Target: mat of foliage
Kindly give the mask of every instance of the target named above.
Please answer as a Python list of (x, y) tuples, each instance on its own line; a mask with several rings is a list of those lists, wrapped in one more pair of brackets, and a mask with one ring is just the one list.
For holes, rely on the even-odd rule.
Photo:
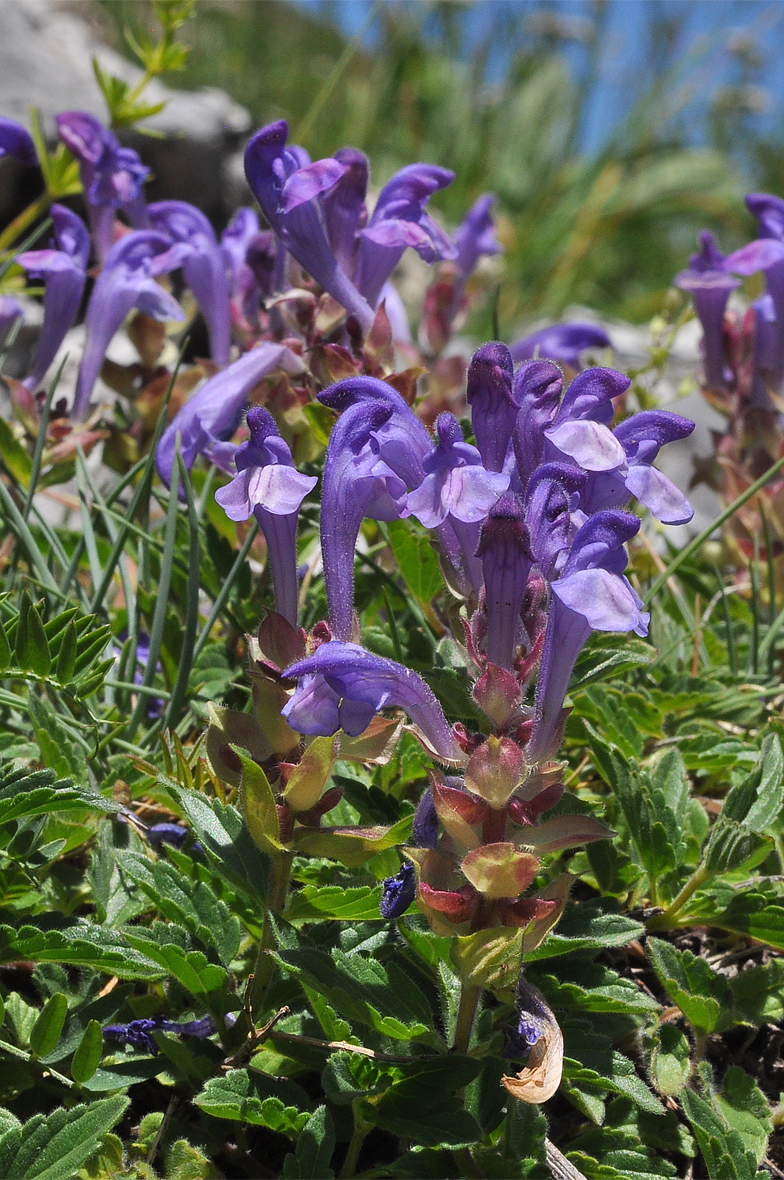
[[(86, 497), (82, 531), (52, 533), (16, 508), (10, 523), (17, 542), (0, 603), (0, 921), (0, 982), (4, 1011), (0, 1043), (0, 1176), (64, 1180), (70, 1177), (452, 1176), (547, 1177), (545, 1135), (588, 1178), (780, 1175), (781, 1020), (784, 1008), (784, 855), (781, 826), (783, 787), (779, 620), (755, 596), (727, 595), (713, 565), (686, 563), (658, 598), (649, 642), (594, 637), (577, 667), (566, 739), (572, 804), (607, 821), (618, 836), (559, 859), (581, 878), (565, 917), (528, 960), (527, 978), (541, 989), (565, 1033), (565, 1068), (561, 1091), (544, 1109), (511, 1101), (501, 1086), (503, 1035), (512, 1008), (501, 1000), (517, 967), (490, 945), (438, 938), (414, 909), (393, 923), (379, 917), (380, 881), (399, 867), (393, 848), (352, 869), (321, 858), (296, 858), (288, 910), (275, 923), (265, 1021), (250, 1034), (242, 1014), (265, 913), (267, 862), (247, 831), (234, 790), (212, 775), (201, 740), (209, 702), (219, 699), (242, 709), (248, 700), (244, 641), (271, 595), (197, 506), (167, 512), (166, 495), (151, 485), (149, 460), (108, 498)], [(364, 642), (384, 655), (391, 641), (376, 620), (391, 602), (398, 622), (394, 642), (407, 665), (435, 679), (452, 718), (473, 721), (473, 705), (422, 609), (441, 593), (438, 570), (419, 553), (399, 554), (399, 573), (359, 577)], [(334, 778), (345, 789), (336, 823), (396, 824), (402, 841), (425, 778), (426, 755), (407, 737), (393, 765), (338, 762)], [(159, 666), (142, 689), (118, 680), (109, 640), (124, 620), (100, 598), (119, 562), (138, 562), (139, 582), (128, 603), (160, 638)], [(472, 954), (472, 977), (489, 988), (468, 1056), (449, 1054), (459, 975)], [(182, 849), (150, 844), (144, 827), (184, 821), (190, 833)], [(182, 642), (195, 591), (217, 605), (193, 643)], [(135, 1045), (113, 1043), (103, 1029), (148, 1019), (151, 1031)], [(186, 1028), (207, 1015), (218, 1032), (196, 1038)], [(149, 695), (164, 702), (161, 717), (148, 718)], [(644, 585), (649, 559), (642, 550), (634, 556)]]

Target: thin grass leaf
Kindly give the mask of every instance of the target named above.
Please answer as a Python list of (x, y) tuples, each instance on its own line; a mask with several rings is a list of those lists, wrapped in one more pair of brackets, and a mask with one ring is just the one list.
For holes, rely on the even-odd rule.
[(194, 647), (198, 626), (200, 570), (199, 528), (192, 482), (178, 449), (176, 457), (187, 505), (189, 529), (189, 565), (185, 622), (180, 659), (175, 682), (163, 724), (164, 729), (173, 727), (184, 701), (194, 657)]
[[(163, 549), (156, 601), (150, 633), (149, 651), (142, 682), (145, 687), (151, 686), (155, 676), (165, 623), (175, 548), (179, 500), (177, 483), (173, 481), (169, 491), (169, 500), (166, 518)], [(134, 733), (143, 715), (145, 705), (144, 696), (140, 693), (127, 730), (131, 737)], [(179, 435), (176, 442), (175, 457), (180, 457)]]
[(101, 582), (102, 572), (87, 494), (87, 489), (85, 475), (85, 458), (80, 446), (77, 450), (77, 480), (80, 503), (80, 513), (83, 533), (93, 585)]
[(58, 587), (49, 570), (44, 556), (38, 546), (27, 524), (4, 483), (0, 480), (0, 502), (7, 524), (18, 540), (46, 592), (62, 600), (66, 600), (66, 596)]
[[(86, 466), (84, 474), (97, 507), (103, 518), (105, 528), (110, 540), (116, 546), (118, 532), (112, 519), (115, 514), (108, 508), (101, 493)], [(128, 620), (128, 630), (132, 631), (135, 621), (135, 597), (125, 554), (120, 552), (117, 563), (119, 570), (126, 605)], [(90, 608), (91, 612), (96, 613), (103, 605), (103, 598), (98, 599), (94, 596)], [(105, 580), (105, 573), (100, 582)]]
[(760, 626), (760, 611), (761, 607), (759, 589), (759, 540), (755, 535), (754, 542), (754, 554), (752, 563), (750, 567), (751, 603), (752, 628), (751, 643), (749, 655), (749, 669), (756, 676), (759, 664)]
[(40, 471), (43, 452), (46, 441), (46, 437), (54, 394), (61, 378), (64, 367), (68, 358), (66, 353), (48, 389), (41, 414), (40, 422), (31, 462), (30, 479), (25, 502), (22, 512), (23, 518), (27, 521), (35, 492)]
[(717, 566), (713, 566), (720, 589), (722, 608), (727, 636), (727, 649), (731, 673), (737, 676), (738, 670), (736, 639), (723, 578)]

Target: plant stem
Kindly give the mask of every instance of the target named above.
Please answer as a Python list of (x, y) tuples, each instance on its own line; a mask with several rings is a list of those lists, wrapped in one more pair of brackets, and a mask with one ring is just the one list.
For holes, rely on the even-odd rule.
[(673, 901), (662, 913), (653, 917), (648, 924), (648, 930), (660, 930), (667, 929), (674, 925), (674, 920), (692, 896), (713, 874), (703, 865), (698, 868)]
[(481, 988), (463, 983), (461, 987), (461, 992), (457, 1016), (453, 1049), (457, 1053), (465, 1055), (468, 1051)]
[(253, 974), (254, 978), (249, 998), (249, 1004), (254, 1023), (261, 1016), (266, 993), (274, 971), (275, 964), (268, 954), (274, 943), (271, 914), (282, 914), (285, 906), (293, 857), (291, 853), (283, 853), (273, 859), (267, 900), (260, 939)]
[(370, 1125), (362, 1121), (355, 1101), (352, 1105), (354, 1120), (354, 1126), (352, 1135), (344, 1162), (338, 1176), (338, 1180), (350, 1180), (354, 1175), (363, 1143), (370, 1129)]
[(452, 1152), (453, 1156), (461, 1172), (461, 1176), (469, 1180), (484, 1180), (484, 1174), (472, 1155), (469, 1149), (463, 1149)]
[(0, 252), (7, 250), (12, 246), (25, 230), (46, 212), (52, 200), (51, 194), (45, 192), (37, 198), (20, 213), (11, 222), (0, 235)]

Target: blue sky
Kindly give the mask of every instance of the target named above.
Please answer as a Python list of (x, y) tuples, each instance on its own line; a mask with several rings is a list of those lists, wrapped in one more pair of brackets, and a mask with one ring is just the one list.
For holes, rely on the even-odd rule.
[[(651, 12), (682, 22), (675, 55), (681, 61), (695, 63), (689, 77), (693, 92), (690, 102), (695, 115), (704, 111), (719, 88), (744, 82), (754, 83), (753, 99), (765, 107), (757, 117), (761, 129), (774, 130), (781, 125), (784, 114), (784, 0), (658, 0), (654, 6), (646, 0), (608, 0), (600, 63), (601, 86), (594, 88), (594, 98), (586, 112), (582, 146), (587, 152), (597, 149), (628, 108), (642, 76), (652, 69), (646, 31)], [(482, 0), (459, 9), (466, 54), (495, 32), (497, 36), (488, 66), (489, 83), (504, 75), (516, 40), (524, 38), (532, 15), (545, 8), (538, 0)], [(351, 37), (366, 25), (373, 9), (372, 0), (294, 0), (301, 7), (330, 17)], [(592, 0), (552, 0), (546, 10), (578, 28), (592, 17), (596, 7)], [(427, 17), (430, 7), (425, 0), (381, 0), (405, 9), (413, 20), (424, 21), (424, 34), (438, 37), (437, 21)], [(586, 59), (585, 48), (576, 40), (566, 49), (577, 71)], [(363, 40), (370, 51), (377, 43), (378, 31), (372, 25)], [(759, 67), (749, 66), (748, 47), (759, 56)]]

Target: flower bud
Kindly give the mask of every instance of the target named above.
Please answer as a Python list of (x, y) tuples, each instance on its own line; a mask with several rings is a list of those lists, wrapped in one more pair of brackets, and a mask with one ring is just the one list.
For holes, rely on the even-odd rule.
[(472, 850), (463, 860), (461, 868), (471, 885), (489, 901), (504, 898), (515, 899), (534, 879), (540, 863), (538, 857), (529, 853), (519, 853), (511, 842), (482, 845)]
[(470, 757), (465, 772), (465, 782), (468, 790), (481, 797), (494, 809), (498, 810), (504, 806), (525, 775), (525, 760), (522, 750), (510, 739), (490, 736)]
[(512, 720), (520, 706), (522, 698), (520, 687), (512, 672), (488, 662), (486, 669), (475, 684), (472, 695), (476, 703), (498, 728), (506, 728)]

